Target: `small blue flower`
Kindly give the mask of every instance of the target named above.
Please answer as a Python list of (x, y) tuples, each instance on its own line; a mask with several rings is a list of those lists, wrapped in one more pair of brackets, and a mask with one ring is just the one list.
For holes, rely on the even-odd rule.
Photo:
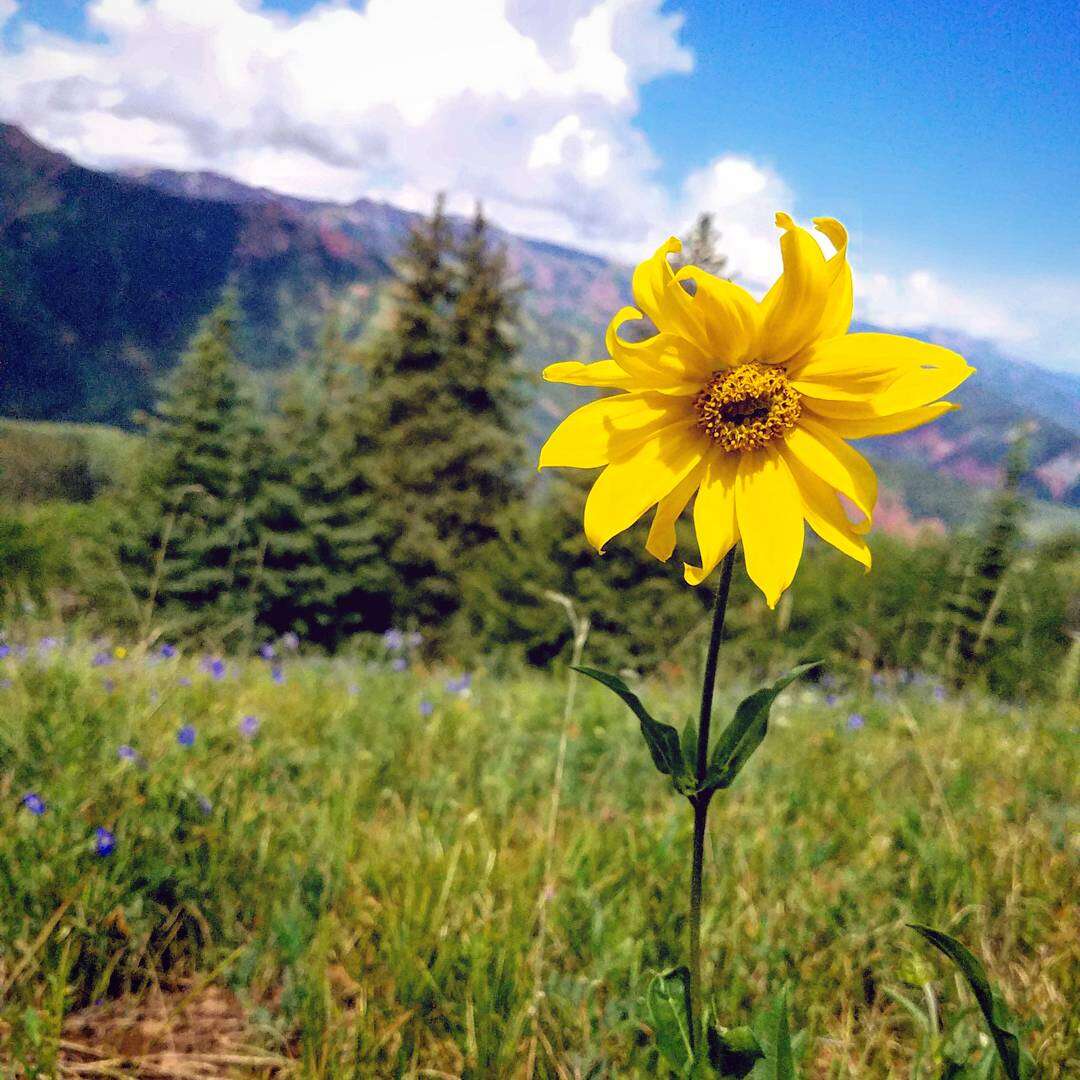
[(208, 816), (212, 813), (213, 805), (210, 799), (204, 795), (200, 794), (196, 798), (197, 805), (202, 813), (206, 816)]
[(430, 717), (433, 713), (435, 708), (433, 703), (427, 700), (422, 700), (419, 706), (419, 710), (422, 717)]
[(260, 656), (265, 660), (272, 660), (276, 655), (276, 651), (274, 645), (270, 643), (264, 643), (259, 650)]
[(471, 685), (471, 675), (465, 672), (462, 676), (448, 680), (445, 685), (448, 692), (464, 696), (468, 693)]
[(59, 643), (56, 637), (48, 636), (39, 640), (38, 647), (40, 652), (47, 653), (56, 648)]
[(166, 660), (174, 658), (178, 655), (178, 650), (171, 644), (167, 643), (161, 646), (160, 653), (161, 658)]
[(131, 745), (125, 744), (119, 747), (117, 752), (119, 760), (128, 761), (137, 761), (139, 756), (137, 751)]
[(300, 640), (297, 634), (290, 631), (282, 636), (281, 641), (283, 647), (290, 651), (294, 652), (298, 650), (300, 645)]
[(414, 649), (419, 648), (423, 640), (421, 633), (417, 631), (412, 631), (407, 636), (406, 642), (409, 648)]
[(110, 694), (115, 690), (115, 681), (109, 677), (102, 680), (103, 689)]
[(260, 722), (258, 718), (253, 715), (246, 715), (241, 720), (239, 724), (239, 728), (242, 735), (250, 739), (255, 737), (259, 730), (260, 726)]
[(177, 734), (177, 740), (178, 744), (185, 747), (189, 747), (193, 746), (196, 740), (196, 730), (194, 726), (190, 724), (186, 724), (180, 728)]
[(192, 686), (192, 681), (189, 677), (183, 676), (178, 681), (178, 686), (186, 688)]
[(407, 670), (408, 666), (407, 660), (403, 657), (395, 657), (391, 665), (393, 671), (398, 672), (403, 672)]
[(403, 648), (405, 643), (405, 638), (401, 630), (394, 628), (390, 628), (384, 632), (383, 637), (384, 646), (390, 651), (397, 651)]
[(825, 702), (828, 707), (835, 707), (839, 700), (837, 695), (833, 693), (828, 693), (825, 698)]
[(863, 715), (860, 713), (855, 712), (855, 713), (850, 714), (847, 720), (847, 726), (849, 730), (858, 730), (864, 727), (865, 721)]
[(23, 796), (22, 804), (29, 812), (35, 816), (40, 816), (44, 814), (46, 810), (46, 804), (37, 792), (31, 792)]
[(101, 650), (95, 654), (91, 661), (92, 667), (101, 667), (110, 665), (114, 659), (108, 651)]
[(879, 688), (884, 686), (886, 681), (884, 675), (879, 672), (875, 672), (871, 678), (872, 686)]
[(95, 853), (100, 857), (107, 857), (113, 853), (116, 845), (115, 835), (103, 827), (97, 827), (95, 831)]
[(283, 685), (286, 681), (283, 667), (280, 663), (276, 663), (271, 666), (271, 670), (270, 672), (273, 682), (278, 685)]
[(945, 701), (946, 695), (945, 688), (940, 685), (936, 685), (933, 690), (933, 694), (936, 701), (941, 702)]
[(0, 660), (6, 658), (11, 652), (11, 648), (6, 644), (0, 642)]

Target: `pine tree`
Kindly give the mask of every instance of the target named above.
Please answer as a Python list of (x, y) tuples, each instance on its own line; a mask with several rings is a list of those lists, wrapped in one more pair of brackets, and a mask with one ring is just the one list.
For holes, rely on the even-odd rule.
[(678, 266), (693, 265), (714, 275), (723, 276), (728, 260), (719, 250), (720, 235), (715, 228), (714, 215), (708, 212), (704, 212), (699, 215), (689, 233), (678, 261)]
[(142, 498), (133, 516), (133, 528), (122, 543), (121, 556), (135, 572), (135, 589), (144, 602), (146, 627), (158, 609), (163, 609), (177, 633), (210, 633), (221, 636), (244, 631), (251, 612), (250, 586), (255, 554), (248, 506), (257, 482), (252, 455), (258, 428), (252, 398), (234, 350), (237, 315), (235, 299), (228, 294), (203, 322), (167, 385), (165, 396), (148, 422), (151, 462)]
[(436, 632), (456, 610), (460, 599), (460, 576), (477, 546), (496, 535), (498, 515), (518, 495), (523, 457), (518, 418), (517, 373), (512, 363), (516, 294), (508, 279), (505, 254), (491, 244), (486, 224), (479, 211), (459, 250), (440, 198), (431, 217), (413, 228), (397, 267), (395, 323), (378, 344), (370, 361), (370, 428), (376, 440), (373, 475), (378, 479), (381, 512), (389, 531), (388, 556), (397, 580), (392, 603), (399, 621), (416, 621)]
[(1026, 469), (1027, 452), (1024, 438), (1016, 437), (1007, 458), (1005, 481), (1002, 488), (993, 501), (981, 542), (974, 560), (968, 567), (958, 589), (948, 605), (952, 631), (947, 656), (948, 672), (955, 682), (962, 682), (984, 662), (997, 636), (996, 629), (1001, 609), (1007, 572), (1020, 546), (1026, 504), (1019, 487)]
[(336, 320), (331, 319), (324, 331), (313, 373), (295, 372), (282, 399), (279, 418), (270, 428), (266, 457), (271, 463), (255, 504), (262, 553), (258, 585), (259, 622), (275, 633), (294, 632), (305, 639), (333, 649), (349, 635), (385, 619), (387, 576), (378, 548), (378, 522), (366, 466), (364, 420), (356, 368)]

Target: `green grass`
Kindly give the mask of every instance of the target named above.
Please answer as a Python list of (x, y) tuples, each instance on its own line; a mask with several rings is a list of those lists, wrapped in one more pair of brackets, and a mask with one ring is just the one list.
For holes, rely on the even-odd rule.
[[(295, 1075), (317, 1077), (522, 1076), (567, 1077), (661, 1076), (639, 1001), (651, 971), (683, 960), (690, 811), (653, 770), (630, 713), (597, 685), (580, 685), (570, 728), (549, 888), (544, 886), (547, 822), (567, 681), (560, 675), (478, 673), (468, 698), (445, 690), (446, 671), (392, 672), (384, 660), (287, 659), (279, 686), (264, 661), (233, 662), (221, 681), (200, 670), (197, 658), (149, 662), (139, 654), (94, 668), (91, 646), (64, 646), (0, 661), (0, 826), (0, 1058), (11, 1075), (53, 1075), (62, 1017), (93, 1002), (199, 980), (235, 990), (248, 1013), (252, 1042), (294, 1061)], [(978, 1040), (978, 1022), (951, 972), (903, 923), (924, 922), (962, 938), (981, 958), (1021, 1018), (1042, 1021), (1025, 1039), (1048, 1076), (1077, 1075), (1075, 1002), (1080, 996), (1076, 887), (1077, 715), (1062, 706), (1005, 707), (986, 697), (938, 701), (927, 687), (851, 692), (829, 705), (819, 687), (800, 686), (780, 699), (767, 740), (732, 790), (715, 800), (707, 855), (706, 982), (722, 1019), (736, 1024), (788, 985), (795, 1023), (807, 1031), (802, 1069), (807, 1077), (938, 1077), (944, 1044)], [(641, 688), (657, 715), (680, 724), (693, 709), (692, 676), (678, 672)], [(117, 836), (112, 856), (95, 856), (92, 831), (102, 825)], [(20, 805), (29, 790), (47, 801), (42, 817)], [(190, 749), (177, 744), (177, 729), (190, 722), (198, 734)], [(237, 729), (248, 713), (262, 721), (253, 740)], [(544, 897), (546, 935), (537, 943), (538, 898)], [(120, 745), (134, 746), (142, 762), (120, 760)], [(853, 731), (845, 721), (857, 709), (866, 725)]]

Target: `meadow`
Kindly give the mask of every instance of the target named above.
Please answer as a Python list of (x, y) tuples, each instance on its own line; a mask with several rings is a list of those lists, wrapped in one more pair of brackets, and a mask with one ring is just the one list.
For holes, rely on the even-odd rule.
[[(4, 1076), (630, 1077), (662, 1075), (640, 1001), (650, 974), (683, 957), (689, 809), (654, 771), (630, 712), (596, 684), (572, 686), (575, 676), (500, 667), (430, 669), (404, 643), (328, 660), (286, 650), (242, 660), (46, 637), (0, 652), (0, 1044)], [(904, 923), (926, 922), (968, 942), (1029, 1029), (1024, 1039), (1048, 1078), (1079, 1074), (1080, 923), (1076, 890), (1077, 712), (1067, 704), (1008, 705), (978, 692), (958, 696), (904, 672), (796, 685), (777, 703), (768, 739), (732, 789), (715, 800), (707, 851), (706, 985), (723, 1021), (740, 1024), (786, 985), (806, 1077), (939, 1077), (948, 1048), (987, 1046), (967, 989)], [(694, 709), (695, 672), (671, 666), (639, 688), (658, 716), (680, 724)], [(744, 686), (722, 664), (719, 715), (729, 712)], [(565, 750), (556, 819), (550, 813), (560, 743)]]

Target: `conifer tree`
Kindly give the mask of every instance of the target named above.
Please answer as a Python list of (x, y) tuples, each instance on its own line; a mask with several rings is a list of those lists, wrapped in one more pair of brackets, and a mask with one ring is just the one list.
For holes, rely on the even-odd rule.
[(255, 503), (262, 557), (258, 581), (259, 621), (274, 633), (294, 632), (306, 639), (333, 649), (350, 634), (381, 622), (386, 605), (387, 573), (378, 549), (378, 522), (367, 468), (366, 429), (356, 368), (336, 320), (331, 320), (324, 331), (313, 373), (295, 372), (283, 396), (279, 416), (270, 429), (266, 455), (271, 464)]
[(719, 250), (720, 233), (716, 230), (713, 213), (703, 212), (697, 218), (684, 243), (682, 253), (677, 261), (679, 266), (694, 265), (714, 275), (723, 276), (728, 260)]
[(121, 556), (136, 572), (135, 588), (144, 600), (147, 619), (163, 607), (176, 632), (227, 634), (244, 630), (251, 610), (250, 586), (255, 554), (248, 506), (257, 484), (252, 453), (258, 427), (251, 397), (234, 350), (237, 315), (235, 298), (230, 294), (206, 317), (167, 384), (165, 395), (149, 422), (151, 464), (133, 528), (123, 543)]
[(381, 508), (389, 533), (388, 557), (397, 581), (392, 602), (398, 621), (417, 621), (436, 632), (459, 605), (461, 571), (478, 545), (496, 534), (498, 516), (519, 490), (522, 453), (511, 333), (516, 315), (516, 295), (508, 280), (505, 255), (493, 246), (479, 211), (459, 251), (440, 198), (431, 217), (413, 228), (397, 266), (394, 324), (376, 346), (370, 362), (369, 417), (377, 444), (373, 454)]

